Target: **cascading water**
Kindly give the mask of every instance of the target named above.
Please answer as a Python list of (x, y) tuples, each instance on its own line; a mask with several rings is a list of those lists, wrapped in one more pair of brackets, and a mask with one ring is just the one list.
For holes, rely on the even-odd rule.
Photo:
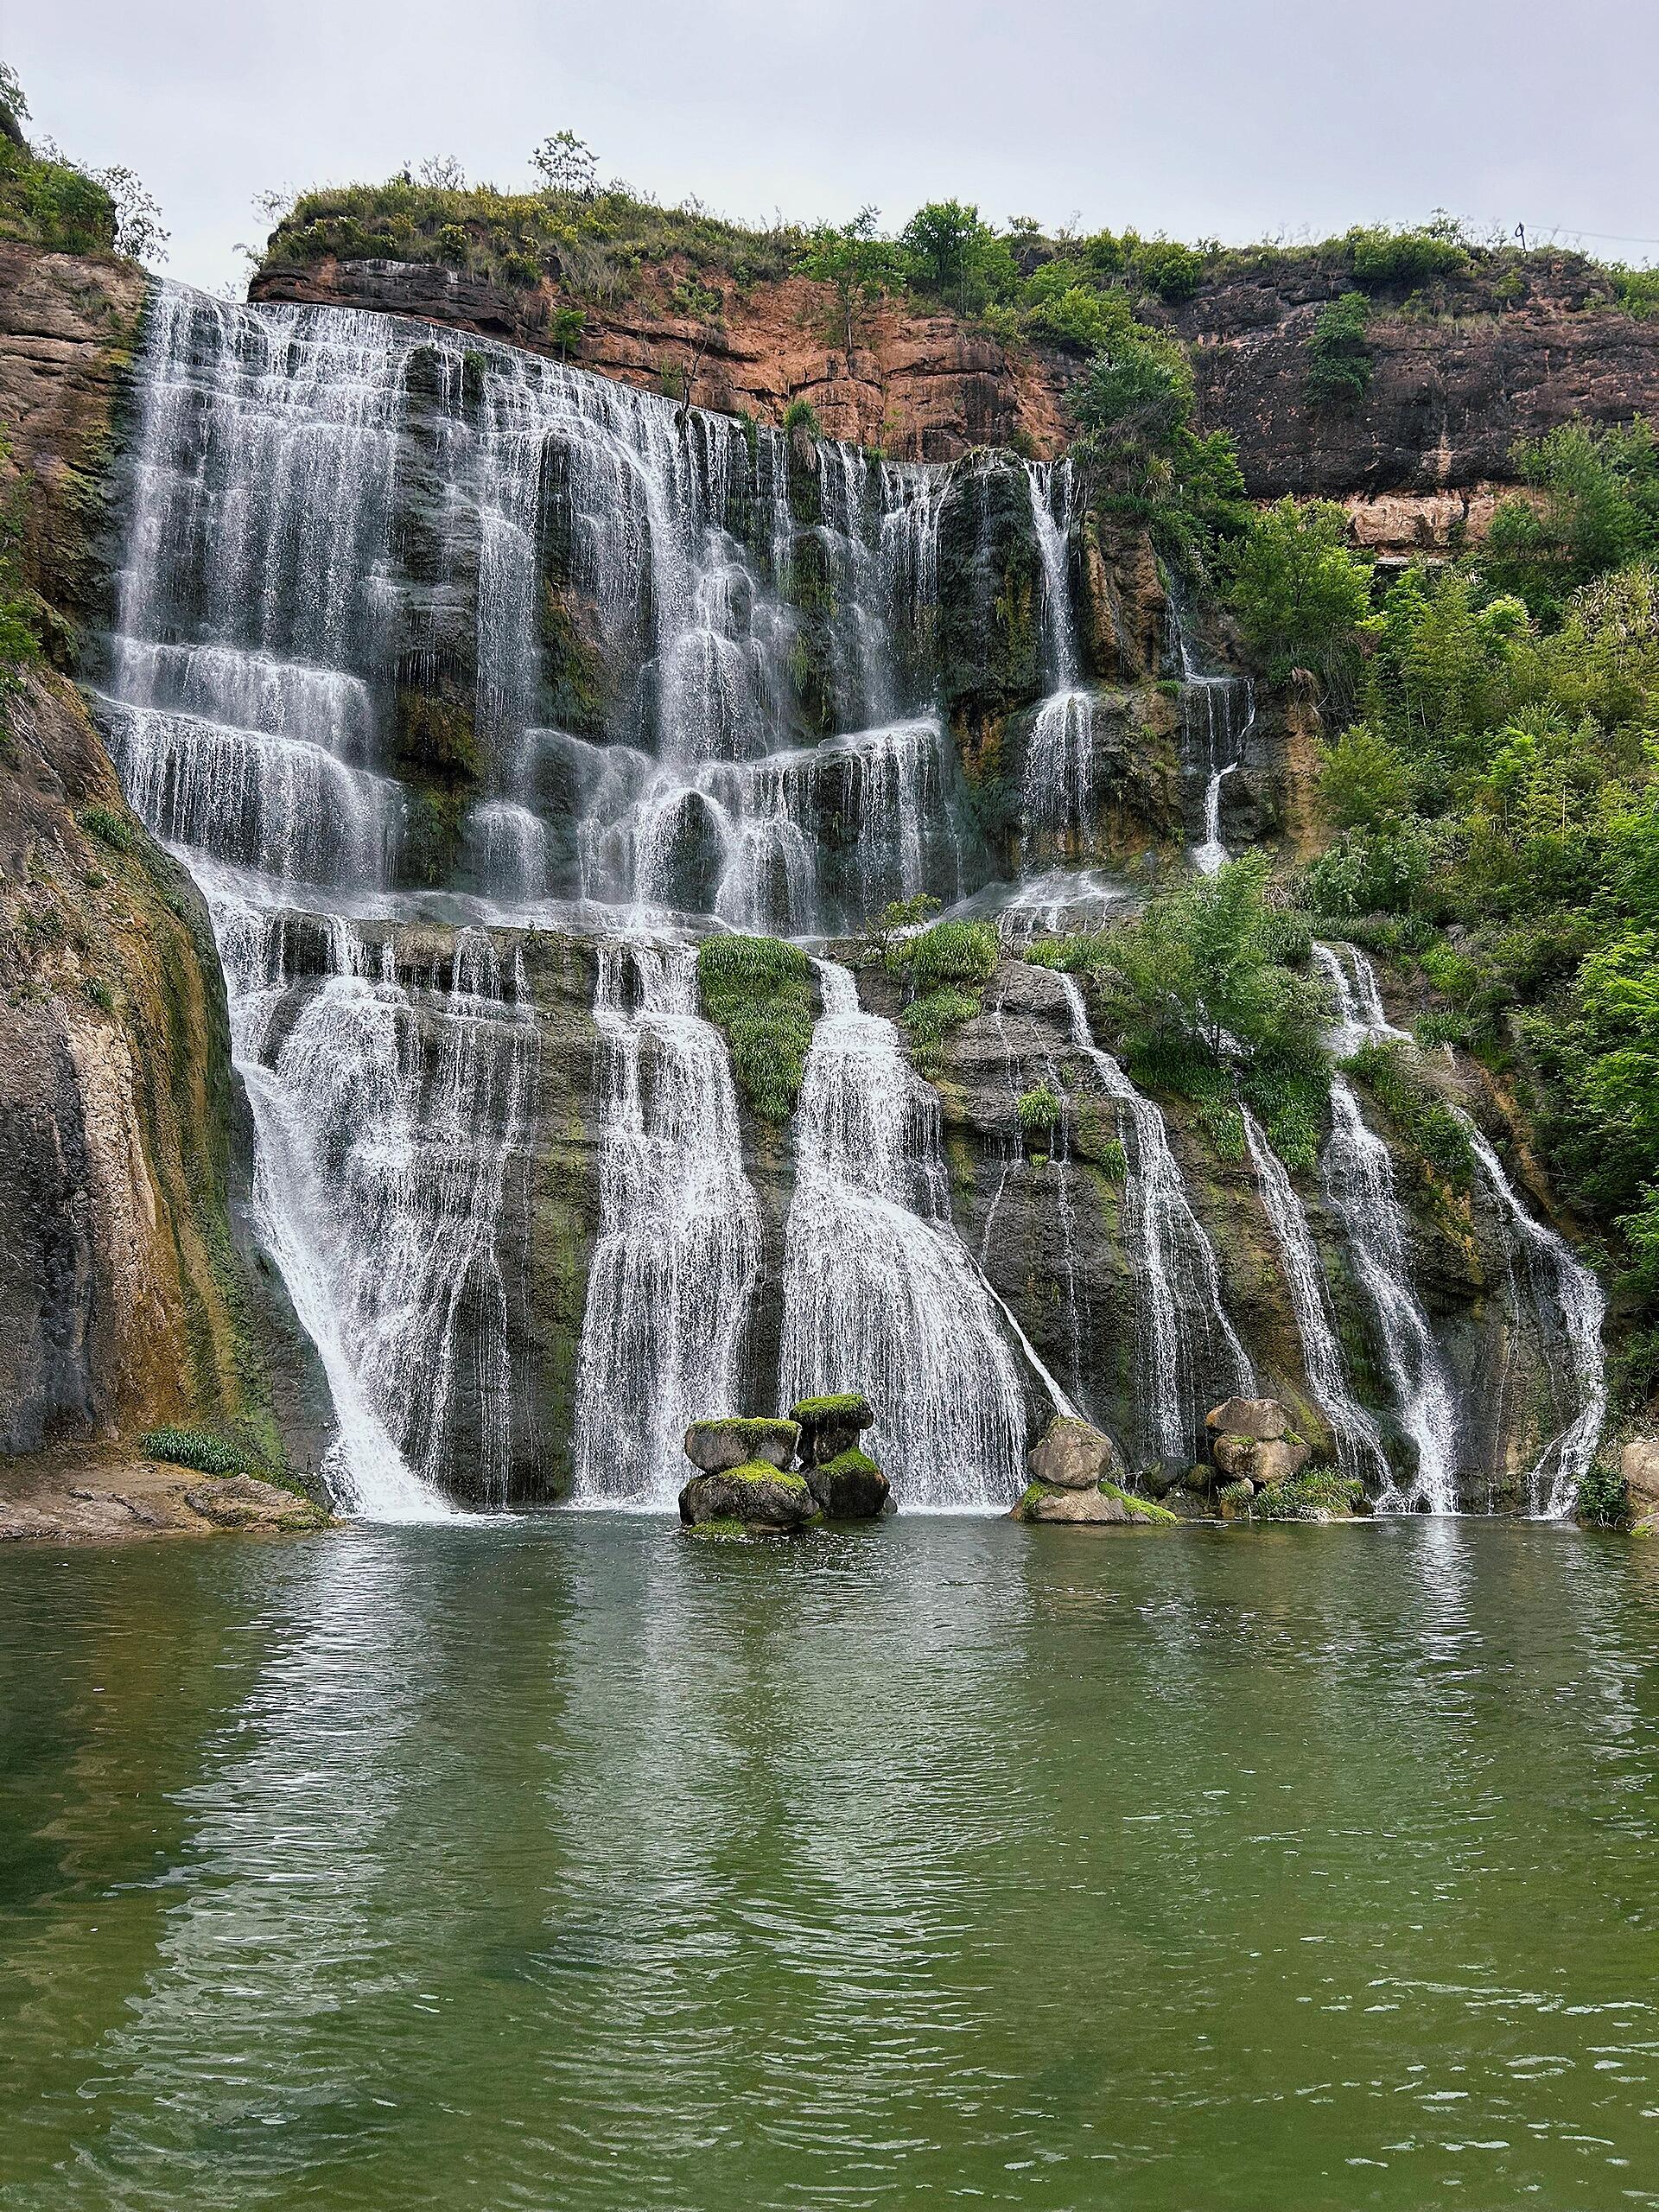
[(1558, 1518), (1573, 1511), (1580, 1485), (1591, 1470), (1608, 1405), (1602, 1341), (1606, 1302), (1601, 1287), (1557, 1234), (1527, 1213), (1484, 1134), (1465, 1115), (1471, 1146), (1496, 1200), (1508, 1243), (1512, 1301), (1529, 1305), (1557, 1410), (1571, 1409), (1566, 1425), (1548, 1443), (1526, 1477), (1532, 1512), (1541, 1518)]
[(1375, 1502), (1378, 1511), (1417, 1510), (1448, 1514), (1458, 1510), (1457, 1448), (1460, 1423), (1458, 1397), (1430, 1325), (1410, 1281), (1405, 1211), (1398, 1201), (1388, 1147), (1366, 1125), (1351, 1085), (1338, 1074), (1332, 1087), (1332, 1128), (1320, 1164), (1327, 1202), (1344, 1225), (1352, 1264), (1374, 1314), (1398, 1426), (1414, 1449), (1415, 1465), (1403, 1486), (1391, 1480)]
[(872, 1449), (894, 1473), (895, 1497), (906, 1507), (1008, 1503), (1020, 1491), (1027, 1420), (1024, 1390), (997, 1301), (951, 1225), (948, 1188), (940, 1154), (938, 1097), (908, 1066), (892, 1022), (860, 1010), (855, 980), (844, 966), (818, 962), (824, 1009), (814, 1032), (796, 1123), (797, 1180), (786, 1224), (780, 1403), (824, 1391), (863, 1389), (879, 1412)]
[[(601, 1213), (581, 1354), (574, 1459), (582, 1495), (663, 1501), (673, 1489), (683, 1420), (735, 1399), (758, 1233), (724, 1043), (697, 1018), (690, 950), (640, 935), (679, 915), (797, 934), (847, 927), (890, 896), (970, 894), (988, 874), (934, 702), (938, 535), (954, 471), (899, 464), (701, 414), (562, 365), (410, 322), (333, 309), (228, 306), (162, 285), (149, 309), (127, 563), (99, 704), (130, 798), (207, 891), (231, 988), (237, 1058), (255, 1108), (258, 1217), (329, 1376), (340, 1427), (336, 1490), (375, 1515), (440, 1510), (446, 1486), (488, 1500), (515, 1493), (537, 1447), (518, 1416), (503, 1214), (506, 1179), (524, 1170), (537, 1036), (519, 955), (481, 929), (453, 938), (445, 974), (414, 978), (385, 924), (417, 914), (504, 925), (563, 919), (597, 929)], [(985, 1433), (926, 1431), (921, 1493), (1001, 1495), (1014, 1462), (996, 1412)], [(309, 961), (291, 970), (283, 949), (302, 921)], [(631, 1408), (600, 1445), (601, 1408)]]
[(1335, 946), (1316, 941), (1312, 949), (1314, 963), (1330, 986), (1336, 1019), (1327, 1033), (1331, 1049), (1344, 1058), (1367, 1042), (1408, 1042), (1409, 1033), (1389, 1023), (1374, 968), (1357, 948), (1351, 944)]
[(1106, 1094), (1120, 1108), (1128, 1170), (1122, 1193), (1125, 1239), (1136, 1257), (1135, 1286), (1141, 1351), (1141, 1408), (1145, 1445), (1164, 1459), (1190, 1459), (1202, 1430), (1205, 1413), (1217, 1397), (1255, 1392), (1255, 1372), (1227, 1312), (1214, 1249), (1188, 1198), (1160, 1110), (1138, 1090), (1114, 1058), (1094, 1042), (1081, 988), (1073, 976), (1061, 972), (1073, 1046), (1091, 1065)]
[(1200, 874), (1217, 874), (1230, 857), (1220, 832), (1220, 811), (1224, 782), (1241, 766), (1256, 716), (1255, 689), (1249, 678), (1202, 671), (1176, 597), (1171, 595), (1168, 612), (1181, 674), (1183, 756), (1187, 762), (1200, 758), (1206, 778), (1203, 802), (1203, 837), (1190, 855)]
[(1247, 1142), (1266, 1211), (1281, 1254), (1286, 1283), (1290, 1293), (1309, 1386), (1329, 1425), (1341, 1471), (1388, 1491), (1392, 1480), (1377, 1423), (1352, 1395), (1345, 1360), (1337, 1332), (1325, 1272), (1306, 1212), (1284, 1166), (1247, 1106), (1242, 1109)]
[(600, 1032), (602, 1140), (600, 1228), (590, 1265), (576, 1397), (576, 1499), (671, 1507), (684, 1478), (683, 1432), (692, 1420), (743, 1408), (741, 1353), (762, 1253), (760, 1209), (743, 1171), (735, 1092), (724, 1041), (697, 1012), (696, 953), (689, 945), (601, 944), (595, 1015)]
[(1027, 463), (1026, 467), (1035, 541), (1041, 563), (1046, 661), (1050, 692), (1035, 709), (1027, 741), (1021, 791), (1022, 843), (1027, 861), (1043, 855), (1076, 857), (1087, 853), (1094, 838), (1094, 696), (1078, 684), (1080, 658), (1067, 569), (1067, 545), (1072, 486), (1070, 464)]

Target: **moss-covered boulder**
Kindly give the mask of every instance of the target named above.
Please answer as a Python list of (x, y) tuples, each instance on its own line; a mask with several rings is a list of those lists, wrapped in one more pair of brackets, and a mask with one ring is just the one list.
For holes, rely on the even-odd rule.
[(828, 1520), (874, 1519), (886, 1510), (890, 1502), (890, 1484), (880, 1468), (868, 1454), (853, 1446), (821, 1465), (809, 1465), (804, 1474), (809, 1490)]
[(1055, 1487), (1033, 1480), (1012, 1510), (1011, 1517), (1020, 1522), (1092, 1525), (1173, 1524), (1178, 1517), (1161, 1506), (1129, 1493), (1111, 1482), (1100, 1482), (1085, 1488)]
[(1083, 1491), (1095, 1488), (1105, 1480), (1121, 1487), (1128, 1475), (1119, 1447), (1109, 1435), (1080, 1419), (1057, 1414), (1027, 1457), (1033, 1481), (1043, 1488)]
[(859, 1435), (874, 1423), (874, 1413), (868, 1399), (859, 1391), (816, 1396), (799, 1401), (791, 1408), (790, 1420), (799, 1427), (801, 1464), (809, 1468), (824, 1466), (855, 1449)]
[(791, 1466), (802, 1433), (794, 1420), (733, 1416), (693, 1422), (685, 1432), (684, 1449), (692, 1464), (705, 1473), (720, 1473), (756, 1462), (780, 1471)]
[(753, 1460), (737, 1466), (695, 1475), (680, 1493), (679, 1510), (682, 1522), (694, 1530), (715, 1523), (740, 1525), (746, 1529), (789, 1535), (822, 1521), (822, 1510), (801, 1474), (779, 1469), (766, 1461)]

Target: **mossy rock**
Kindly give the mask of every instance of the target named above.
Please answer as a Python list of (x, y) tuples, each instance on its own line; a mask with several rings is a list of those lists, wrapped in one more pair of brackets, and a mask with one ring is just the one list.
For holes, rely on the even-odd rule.
[(828, 1519), (834, 1520), (877, 1519), (889, 1506), (891, 1493), (888, 1480), (874, 1461), (855, 1446), (845, 1449), (824, 1463), (810, 1466), (804, 1478), (811, 1494)]
[(1060, 1488), (1033, 1481), (1012, 1510), (1011, 1517), (1021, 1522), (1098, 1526), (1142, 1524), (1173, 1524), (1178, 1517), (1165, 1509), (1104, 1482), (1084, 1490)]
[(855, 1448), (860, 1433), (873, 1424), (875, 1413), (862, 1392), (848, 1392), (802, 1399), (791, 1408), (791, 1419), (798, 1425), (801, 1440), (799, 1449), (803, 1463), (809, 1467), (823, 1467)]
[(747, 1465), (760, 1463), (773, 1472), (789, 1468), (800, 1441), (800, 1428), (793, 1420), (732, 1416), (692, 1422), (685, 1433), (684, 1449), (692, 1464), (704, 1473), (741, 1472)]
[(680, 1493), (679, 1511), (683, 1523), (693, 1529), (714, 1523), (735, 1522), (747, 1529), (788, 1535), (819, 1523), (823, 1516), (803, 1476), (757, 1460), (739, 1466), (696, 1475)]

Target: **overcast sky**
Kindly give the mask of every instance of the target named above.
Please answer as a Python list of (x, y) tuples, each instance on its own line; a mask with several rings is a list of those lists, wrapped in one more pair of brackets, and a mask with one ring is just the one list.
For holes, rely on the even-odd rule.
[(1659, 163), (1655, 157), (1659, 5), (1637, 0), (1395, 0), (1362, 7), (1345, 0), (0, 0), (0, 51), (22, 77), (35, 130), (91, 166), (125, 162), (157, 194), (173, 234), (169, 273), (219, 289), (245, 276), (236, 246), (264, 237), (253, 195), (284, 187), (385, 178), (405, 160), (450, 154), (474, 177), (517, 187), (538, 139), (566, 125), (592, 143), (604, 175), (747, 219), (842, 218), (870, 201), (893, 228), (926, 198), (975, 200), (983, 215), (1232, 239), (1325, 234), (1358, 220), (1418, 219), (1441, 205), (1477, 224), (1573, 238), (1605, 257), (1659, 261)]

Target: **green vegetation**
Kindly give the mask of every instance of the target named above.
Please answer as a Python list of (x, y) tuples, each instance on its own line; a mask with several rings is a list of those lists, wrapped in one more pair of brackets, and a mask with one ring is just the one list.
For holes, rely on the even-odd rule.
[(141, 1440), (141, 1449), (152, 1459), (176, 1465), (214, 1477), (225, 1477), (249, 1471), (249, 1463), (245, 1453), (226, 1440), (205, 1431), (182, 1426), (165, 1426), (146, 1433)]
[(1351, 697), (1358, 677), (1363, 645), (1370, 633), (1370, 565), (1348, 546), (1348, 518), (1340, 506), (1318, 501), (1304, 505), (1287, 498), (1255, 517), (1230, 555), (1226, 597), (1250, 652), (1274, 682), (1284, 683), (1300, 668), (1318, 677), (1329, 693), (1344, 702)]
[(1142, 1496), (1125, 1489), (1108, 1479), (1103, 1478), (1097, 1486), (1103, 1495), (1116, 1499), (1153, 1523), (1176, 1524), (1179, 1517), (1166, 1508)]
[(868, 1402), (861, 1392), (848, 1392), (807, 1398), (798, 1402), (791, 1408), (790, 1419), (800, 1425), (827, 1425), (838, 1420), (863, 1421), (869, 1414)]
[(1630, 1521), (1630, 1501), (1625, 1481), (1615, 1468), (1605, 1463), (1595, 1464), (1580, 1484), (1575, 1505), (1580, 1521), (1588, 1525), (1614, 1528), (1627, 1527)]
[(1151, 1090), (1189, 1098), (1222, 1157), (1242, 1158), (1245, 1147), (1239, 1103), (1248, 1103), (1260, 1118), (1274, 1148), (1293, 1168), (1313, 1168), (1329, 1083), (1320, 1035), (1323, 1001), (1306, 969), (1309, 939), (1304, 918), (1274, 902), (1268, 856), (1254, 853), (1222, 868), (1215, 876), (1174, 878), (1158, 889), (1140, 918), (1103, 933), (1103, 956), (1093, 986), (1109, 1022), (1124, 1043), (1131, 1073)]
[(1365, 335), (1370, 305), (1363, 293), (1351, 290), (1319, 311), (1306, 346), (1308, 358), (1306, 386), (1309, 400), (1317, 406), (1333, 407), (1354, 404), (1368, 392), (1374, 372), (1374, 358)]
[(83, 812), (79, 818), (82, 829), (113, 849), (122, 852), (130, 851), (134, 842), (134, 824), (126, 817), (105, 808), (92, 808)]
[(1364, 1496), (1363, 1485), (1357, 1478), (1346, 1477), (1328, 1467), (1309, 1467), (1278, 1484), (1267, 1485), (1250, 1500), (1251, 1517), (1266, 1521), (1285, 1521), (1308, 1518), (1319, 1512), (1346, 1516)]
[(807, 957), (797, 947), (771, 938), (721, 935), (704, 938), (698, 950), (698, 980), (704, 1013), (728, 1037), (736, 1080), (756, 1114), (765, 1122), (779, 1125), (789, 1120), (798, 1096), (813, 1029), (812, 970)]
[(15, 239), (45, 250), (76, 255), (118, 253), (137, 259), (163, 259), (168, 234), (162, 226), (156, 202), (130, 170), (119, 166), (92, 172), (73, 162), (49, 141), (33, 148), (23, 133), (29, 109), (15, 72), (0, 61), (0, 239)]
[(1018, 1114), (1021, 1128), (1027, 1135), (1044, 1136), (1052, 1131), (1061, 1118), (1061, 1101), (1048, 1084), (1043, 1084), (1022, 1094), (1018, 1102)]
[[(1503, 504), (1487, 543), (1437, 568), (1412, 566), (1390, 584), (1376, 606), (1342, 576), (1335, 525), (1324, 543), (1333, 586), (1319, 600), (1326, 667), (1342, 670), (1352, 712), (1325, 747), (1321, 787), (1332, 841), (1300, 874), (1297, 896), (1322, 931), (1351, 936), (1419, 969), (1443, 1001), (1418, 1027), (1422, 1042), (1455, 1044), (1484, 1059), (1526, 1111), (1556, 1188), (1605, 1241), (1614, 1319), (1609, 1332), (1613, 1387), (1624, 1404), (1640, 1404), (1659, 1386), (1659, 441), (1641, 421), (1605, 431), (1573, 424), (1518, 452), (1530, 496)], [(1429, 1170), (1456, 1189), (1468, 1182), (1467, 1133), (1398, 1054), (1368, 1047), (1356, 1067)], [(1252, 642), (1277, 669), (1293, 657), (1283, 620), (1260, 621)]]
[(787, 434), (798, 432), (809, 439), (816, 440), (822, 435), (820, 421), (816, 410), (809, 401), (798, 396), (788, 402), (784, 411), (783, 428)]
[[(0, 739), (3, 738), (7, 725), (7, 702), (21, 686), (23, 672), (40, 658), (39, 602), (22, 582), (20, 553), (22, 531), (23, 482), (20, 477), (0, 502)], [(4, 474), (10, 459), (10, 442), (0, 430), (0, 474)]]
[(865, 958), (889, 963), (900, 936), (921, 925), (939, 910), (939, 899), (925, 893), (905, 899), (890, 900), (866, 919), (861, 933)]
[(904, 964), (918, 990), (948, 985), (982, 985), (995, 975), (1000, 950), (995, 927), (985, 923), (957, 921), (939, 923), (898, 945), (891, 957)]

